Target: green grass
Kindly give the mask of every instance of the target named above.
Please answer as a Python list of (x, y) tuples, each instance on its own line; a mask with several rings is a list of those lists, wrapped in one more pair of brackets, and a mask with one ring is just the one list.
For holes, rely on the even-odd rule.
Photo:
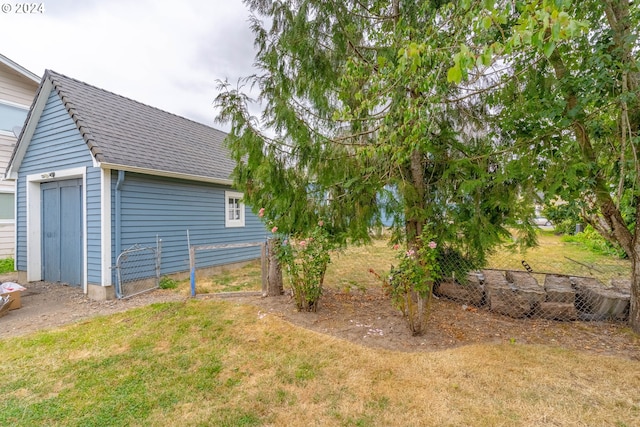
[(9, 273), (14, 271), (14, 259), (10, 258), (6, 258), (4, 259), (0, 259), (0, 274)]
[(523, 253), (505, 248), (500, 249), (489, 257), (489, 266), (494, 268), (523, 270), (522, 259), (537, 273), (551, 273), (568, 274), (582, 276), (594, 276), (606, 284), (612, 277), (630, 277), (631, 267), (630, 261), (613, 256), (594, 252), (580, 242), (571, 242), (563, 241), (562, 237), (554, 235), (552, 231), (541, 231), (538, 236), (539, 246), (528, 250)]
[(275, 316), (265, 316), (258, 308), (212, 300), (190, 300), (186, 302), (157, 304), (106, 317), (96, 318), (68, 327), (18, 338), (0, 339), (0, 426), (162, 426), (166, 425), (199, 426), (323, 425), (336, 426), (545, 425), (545, 419), (556, 425), (640, 425), (640, 361), (591, 355), (557, 349), (516, 344), (478, 345), (438, 352), (402, 353), (370, 349), (296, 327)]
[[(336, 338), (302, 329), (253, 307), (223, 301), (196, 299), (184, 302), (156, 304), (54, 330), (11, 339), (0, 339), (0, 425), (18, 426), (48, 425), (57, 426), (201, 426), (322, 425), (335, 426), (548, 425), (640, 425), (640, 361), (516, 343), (477, 345), (437, 352), (402, 353), (364, 348)], [(326, 276), (326, 285), (356, 293), (381, 284), (369, 270), (383, 274), (395, 260), (395, 252), (382, 240), (365, 247), (352, 247), (335, 254)], [(252, 263), (238, 270), (228, 271), (198, 281), (216, 291), (260, 289), (260, 263)], [(582, 262), (598, 262), (590, 252), (559, 241), (556, 236), (541, 234), (542, 247), (526, 254), (532, 264), (569, 254)], [(505, 251), (500, 255), (521, 268), (520, 255)], [(177, 292), (188, 291), (188, 280), (179, 282)]]
[[(260, 291), (262, 287), (261, 282), (261, 278), (262, 274), (260, 261), (253, 261), (240, 268), (229, 270), (224, 270), (216, 274), (205, 277), (197, 275), (196, 280), (196, 289), (198, 294), (226, 292), (253, 291)], [(184, 281), (179, 284), (180, 289), (185, 290), (189, 287), (189, 281)]]

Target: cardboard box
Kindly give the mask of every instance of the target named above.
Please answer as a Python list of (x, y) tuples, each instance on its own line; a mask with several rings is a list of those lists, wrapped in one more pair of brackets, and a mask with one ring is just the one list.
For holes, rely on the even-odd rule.
[(10, 296), (11, 300), (9, 304), (9, 310), (13, 310), (21, 308), (21, 301), (20, 297), (21, 291), (12, 291), (14, 292), (4, 293), (0, 294), (0, 296), (5, 297), (8, 295)]

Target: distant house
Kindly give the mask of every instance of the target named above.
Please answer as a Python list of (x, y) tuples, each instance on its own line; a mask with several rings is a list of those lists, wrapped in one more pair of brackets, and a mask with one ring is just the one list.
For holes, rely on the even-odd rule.
[(34, 97), (40, 81), (39, 77), (6, 57), (0, 54), (0, 258), (13, 257), (15, 250), (15, 208), (14, 204), (15, 182), (2, 180), (2, 173), (6, 168), (20, 131), (25, 121), (30, 106)]
[[(44, 280), (79, 285), (94, 299), (112, 298), (116, 278), (113, 268), (119, 253), (133, 245), (155, 245), (157, 235), (162, 241), (161, 274), (189, 271), (187, 233), (189, 229), (191, 244), (202, 245), (257, 242), (265, 239), (265, 228), (257, 217), (241, 203), (242, 195), (232, 189), (230, 176), (235, 166), (223, 144), (226, 133), (47, 70), (41, 82), (24, 129), (12, 155), (7, 172), (8, 177), (17, 181), (16, 215), (17, 231), (16, 268), (30, 281)], [(257, 246), (214, 251), (198, 260), (197, 268), (232, 264), (258, 258), (261, 251)]]

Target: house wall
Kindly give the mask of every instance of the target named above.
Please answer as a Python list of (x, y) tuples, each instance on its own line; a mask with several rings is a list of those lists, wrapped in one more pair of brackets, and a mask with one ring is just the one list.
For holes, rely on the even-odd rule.
[[(37, 82), (31, 80), (3, 64), (0, 64), (0, 101), (7, 101), (12, 104), (23, 106), (28, 109), (31, 104), (38, 86)], [(15, 183), (12, 181), (4, 181), (1, 179), (5, 171), (13, 149), (16, 142), (16, 139), (13, 133), (0, 130), (0, 192), (13, 194), (15, 189)], [(0, 258), (9, 257), (14, 256), (15, 246), (15, 220), (0, 219)]]
[(32, 102), (39, 83), (28, 78), (1, 63), (0, 65), (0, 99), (25, 106), (28, 108)]
[(93, 159), (86, 145), (56, 92), (52, 90), (18, 172), (16, 205), (17, 215), (16, 219), (17, 237), (16, 267), (18, 271), (27, 271), (27, 175), (47, 173), (51, 171), (59, 171), (82, 168), (86, 170), (84, 194), (86, 203), (84, 236), (88, 236), (86, 247), (86, 267), (88, 283), (101, 283), (100, 210), (100, 169), (93, 166)]
[[(187, 230), (189, 230), (191, 245), (198, 245), (261, 242), (266, 238), (265, 228), (261, 221), (245, 206), (245, 227), (225, 227), (225, 191), (231, 188), (212, 184), (132, 173), (127, 172), (121, 188), (121, 251), (137, 244), (144, 246), (155, 246), (157, 235), (162, 241), (161, 275), (189, 271), (189, 255), (187, 237)], [(197, 252), (197, 268), (216, 266), (260, 258), (260, 247), (243, 248)], [(111, 177), (112, 211), (112, 260), (116, 261), (116, 205), (118, 173), (114, 170)]]
[[(7, 166), (13, 148), (16, 141), (14, 137), (0, 133), (0, 193), (14, 195), (15, 182), (9, 181), (4, 181), (1, 179)], [(14, 256), (15, 246), (15, 220), (11, 219), (4, 219), (0, 218), (0, 259)]]
[[(11, 134), (10, 135), (0, 130), (0, 178), (3, 176), (7, 166), (17, 139)], [(0, 179), (0, 187), (0, 191), (14, 191), (14, 183), (11, 181), (7, 181)]]

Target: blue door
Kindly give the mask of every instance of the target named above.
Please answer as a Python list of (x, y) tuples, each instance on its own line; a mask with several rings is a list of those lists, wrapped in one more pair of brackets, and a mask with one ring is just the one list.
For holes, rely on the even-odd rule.
[(42, 201), (42, 276), (45, 281), (66, 283), (72, 285), (80, 285), (82, 281), (82, 267), (83, 263), (82, 254), (82, 179), (69, 180), (41, 183)]

